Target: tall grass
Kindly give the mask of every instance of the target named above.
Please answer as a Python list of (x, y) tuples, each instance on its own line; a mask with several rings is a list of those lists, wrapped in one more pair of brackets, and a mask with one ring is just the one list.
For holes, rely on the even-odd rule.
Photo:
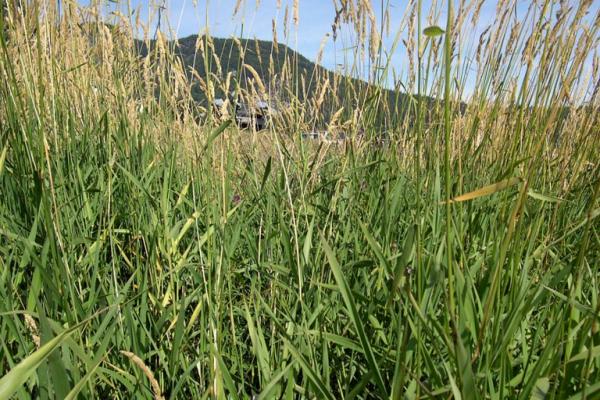
[[(479, 38), (469, 34), (478, 23), (480, 1), (437, 4), (427, 11), (421, 1), (410, 2), (402, 26), (395, 27), (386, 10), (365, 0), (336, 3), (339, 29), (355, 29), (356, 58), (346, 69), (384, 68), (398, 78), (396, 98), (408, 87), (407, 100), (390, 103), (381, 87), (388, 72), (370, 74), (372, 86), (318, 69), (302, 75), (291, 57), (278, 67), (264, 58), (266, 75), (238, 64), (253, 80), (236, 80), (215, 55), (211, 35), (200, 36), (195, 47), (205, 75), (186, 70), (172, 41), (146, 27), (144, 55), (132, 35), (145, 27), (120, 14), (108, 22), (97, 7), (83, 8), (73, 1), (22, 1), (3, 1), (0, 35), (0, 395), (11, 398), (489, 398), (597, 398), (600, 394), (600, 290), (598, 61), (600, 15), (589, 15), (591, 2), (536, 2), (521, 16), (512, 0), (497, 3), (496, 20)], [(234, 89), (244, 96), (267, 98), (275, 85), (287, 107), (268, 132), (240, 131), (227, 117), (215, 118), (210, 101), (191, 101), (195, 87), (209, 100)], [(398, 30), (394, 44), (412, 60), (406, 75), (393, 69), (381, 46), (386, 24)], [(307, 143), (301, 139), (301, 131), (322, 127), (351, 133), (344, 143)], [(433, 16), (445, 9), (447, 21), (441, 28)], [(249, 51), (251, 41), (238, 41), (240, 54)], [(471, 79), (475, 83), (467, 100), (463, 91)], [(291, 2), (290, 21), (302, 3)]]

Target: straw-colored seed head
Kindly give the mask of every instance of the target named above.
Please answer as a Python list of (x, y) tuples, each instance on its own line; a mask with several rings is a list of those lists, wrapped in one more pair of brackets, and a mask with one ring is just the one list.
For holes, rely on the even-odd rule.
[(390, 15), (389, 8), (386, 8), (385, 13), (384, 21), (385, 27), (385, 32), (386, 36), (389, 36), (390, 34), (390, 19), (391, 19)]
[(238, 13), (242, 5), (242, 2), (245, 0), (237, 0), (234, 7), (233, 16), (236, 16)]
[(491, 27), (491, 25), (484, 30), (480, 36), (478, 46), (476, 52), (476, 61), (479, 65), (481, 62), (481, 57), (484, 46), (484, 43), (486, 39), (486, 35), (487, 35)]
[(275, 53), (278, 53), (279, 51), (278, 46), (277, 31), (276, 20), (274, 19), (272, 19), (272, 38), (273, 46)]
[(248, 64), (243, 64), (244, 68), (248, 70), (252, 75), (254, 79), (254, 81), (258, 86), (261, 93), (261, 94), (265, 94), (266, 92), (265, 87), (260, 76), (253, 66)]
[(373, 20), (371, 23), (370, 42), (369, 46), (371, 61), (375, 61), (378, 55), (380, 43), (379, 31), (378, 31), (376, 23)]
[(344, 110), (344, 107), (341, 107), (334, 113), (329, 123), (329, 130), (334, 130), (340, 117)]
[(514, 47), (517, 43), (517, 39), (519, 35), (521, 32), (521, 24), (517, 21), (511, 30), (511, 32), (509, 40), (507, 44), (506, 54), (512, 54)]
[(294, 0), (293, 3), (293, 21), (295, 26), (298, 26), (299, 20), (299, 0)]
[(259, 66), (261, 66), (262, 68), (263, 63), (261, 51), (259, 43), (257, 39), (255, 39), (254, 42), (256, 55), (258, 60)]
[(327, 43), (328, 37), (329, 39), (329, 34), (326, 34), (321, 41), (319, 49), (317, 53), (316, 59), (315, 63), (318, 65), (321, 63), (324, 50), (325, 47)]
[(212, 54), (212, 55), (214, 63), (217, 69), (217, 73), (220, 78), (222, 75), (222, 68), (221, 64), (220, 59), (214, 51)]
[(286, 38), (288, 37), (289, 29), (289, 7), (290, 6), (286, 5), (284, 13), (284, 38)]
[(479, 0), (475, 8), (473, 15), (471, 19), (471, 23), (474, 27), (476, 25), (479, 19), (480, 13), (485, 0)]
[(32, 339), (38, 349), (39, 348), (41, 343), (39, 333), (37, 325), (34, 319), (28, 314), (24, 314), (24, 317), (25, 323), (30, 332)]
[(160, 386), (153, 373), (146, 365), (143, 360), (133, 353), (127, 351), (121, 350), (120, 353), (124, 355), (132, 361), (144, 374), (150, 382), (154, 395), (154, 400), (164, 400)]
[(200, 53), (204, 52), (204, 41), (203, 36), (199, 35), (198, 34), (195, 45), (195, 51)]
[(329, 79), (326, 79), (323, 84), (315, 105), (316, 110), (319, 110), (325, 98), (325, 96), (329, 87)]

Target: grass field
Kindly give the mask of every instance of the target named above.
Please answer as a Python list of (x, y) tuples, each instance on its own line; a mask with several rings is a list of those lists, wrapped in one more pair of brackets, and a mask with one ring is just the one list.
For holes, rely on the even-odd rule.
[[(139, 23), (120, 14), (105, 22), (97, 10), (63, 0), (61, 13), (53, 1), (3, 1), (0, 33), (0, 399), (321, 398), (600, 399), (600, 127), (599, 14), (590, 1), (538, 1), (518, 16), (513, 1), (498, 2), (496, 22), (480, 36), (469, 35), (478, 20), (478, 0), (435, 4), (432, 15), (420, 0), (410, 2), (403, 22), (378, 18), (379, 8), (367, 0), (347, 0), (339, 13), (340, 24), (356, 33), (356, 65), (374, 65), (369, 87), (342, 77), (295, 75), (293, 58), (277, 79), (289, 102), (286, 111), (267, 132), (240, 131), (229, 119), (215, 120), (208, 105), (189, 101), (193, 85), (200, 86), (210, 101), (218, 88), (264, 97), (272, 82), (236, 83), (207, 52), (211, 36), (201, 36), (197, 43), (198, 59), (205, 63), (206, 77), (189, 73), (160, 34), (145, 57), (137, 55), (132, 35)], [(407, 54), (411, 69), (397, 75), (410, 100), (401, 122), (380, 89), (393, 69), (379, 44), (388, 24), (396, 50)], [(350, 136), (338, 145), (301, 140), (301, 133), (315, 128), (322, 114), (333, 115), (324, 128)], [(315, 83), (314, 97), (299, 95), (308, 80)], [(291, 30), (297, 1), (288, 3)], [(380, 140), (382, 125), (387, 128), (386, 141)]]

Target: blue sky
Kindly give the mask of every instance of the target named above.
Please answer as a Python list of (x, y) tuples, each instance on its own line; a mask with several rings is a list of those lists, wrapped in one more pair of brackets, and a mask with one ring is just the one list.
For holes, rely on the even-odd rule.
[[(201, 33), (208, 29), (213, 36), (220, 37), (242, 36), (267, 40), (272, 40), (272, 20), (276, 19), (278, 30), (278, 39), (310, 59), (314, 60), (326, 35), (331, 33), (331, 26), (335, 16), (335, 12), (332, 0), (299, 0), (299, 23), (297, 27), (290, 23), (290, 36), (284, 40), (283, 29), (285, 6), (289, 6), (291, 18), (292, 0), (245, 0), (237, 15), (233, 16), (236, 0), (121, 0), (121, 10), (125, 11), (129, 6), (133, 9), (139, 9), (142, 20), (152, 19), (156, 23), (155, 13), (152, 11), (157, 4), (164, 4), (170, 27), (174, 36), (181, 37)], [(330, 37), (326, 44), (323, 55), (323, 65), (334, 70), (336, 62), (343, 63), (344, 49), (353, 44), (351, 31), (346, 29), (339, 35), (335, 45)], [(408, 4), (408, 0), (385, 0), (390, 2), (391, 19), (399, 24)], [(487, 2), (482, 9), (482, 30), (485, 21), (490, 22), (495, 13), (495, 2)], [(389, 37), (384, 39), (384, 44), (391, 47), (396, 28), (392, 24)], [(430, 9), (431, 0), (423, 0), (423, 9)], [(105, 11), (115, 9), (114, 4), (106, 1)], [(442, 11), (438, 23), (443, 26), (445, 17)], [(81, 0), (80, 3), (88, 5), (92, 0)], [(397, 53), (398, 63), (404, 57)], [(163, 21), (162, 30), (167, 31)], [(277, 7), (278, 1), (282, 7)]]
[[(297, 27), (289, 23), (290, 35), (285, 39), (283, 32), (285, 8), (289, 6), (289, 15), (291, 20), (293, 0), (243, 0), (238, 13), (233, 16), (236, 0), (122, 0), (118, 1), (96, 0), (78, 0), (82, 4), (102, 2), (105, 15), (109, 16), (111, 11), (118, 7), (125, 15), (128, 10), (139, 10), (140, 19), (145, 22), (152, 21), (156, 25), (156, 6), (162, 4), (165, 8), (161, 30), (168, 35), (181, 38), (189, 35), (204, 33), (207, 29), (214, 37), (225, 37), (240, 36), (268, 40), (272, 40), (272, 20), (275, 19), (278, 29), (278, 40), (296, 50), (311, 60), (315, 59), (326, 35), (331, 34), (331, 27), (335, 14), (332, 0), (299, 0), (299, 23)], [(335, 44), (331, 37), (326, 39), (322, 61), (323, 65), (332, 70), (344, 63), (344, 57), (351, 57), (351, 52), (346, 49), (354, 45), (352, 29), (342, 29)], [(390, 36), (383, 39), (384, 48), (390, 49), (393, 41), (409, 2), (408, 0), (382, 0), (390, 4)], [(484, 2), (477, 26), (473, 27), (469, 40), (477, 40), (480, 34), (496, 17), (497, 0), (489, 0)], [(392, 56), (391, 65), (398, 75), (405, 77), (408, 63), (405, 49), (401, 44)], [(438, 6), (439, 11), (433, 22), (443, 27), (445, 23), (445, 0), (434, 1)], [(523, 15), (531, 3), (531, 0), (516, 0), (517, 16)], [(593, 19), (600, 9), (600, 0), (595, 0), (587, 17)], [(424, 18), (431, 6), (432, 0), (423, 0)], [(572, 5), (576, 5), (578, 0), (571, 0)], [(375, 6), (375, 13), (379, 15), (379, 10)], [(476, 46), (477, 42), (466, 45)]]

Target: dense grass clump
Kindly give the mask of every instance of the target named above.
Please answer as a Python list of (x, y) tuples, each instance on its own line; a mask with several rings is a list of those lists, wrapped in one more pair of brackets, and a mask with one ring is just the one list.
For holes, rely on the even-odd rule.
[[(368, 84), (314, 67), (309, 77), (285, 61), (277, 81), (287, 106), (267, 132), (239, 131), (226, 113), (213, 113), (210, 101), (219, 92), (237, 91), (242, 97), (266, 98), (272, 85), (264, 76), (240, 83), (222, 71), (209, 35), (198, 36), (196, 62), (204, 62), (203, 75), (191, 71), (161, 34), (140, 53), (135, 24), (120, 14), (106, 22), (96, 8), (82, 8), (73, 1), (63, 1), (61, 11), (53, 1), (3, 2), (0, 36), (0, 398), (264, 398), (486, 398), (560, 398), (591, 399), (600, 397), (600, 209), (598, 68), (599, 16), (590, 15), (590, 2), (539, 2), (518, 18), (512, 1), (498, 3), (498, 20), (474, 44), (462, 35), (477, 23), (477, 2), (444, 3), (446, 26), (433, 28), (439, 5), (427, 17), (420, 1), (411, 2), (399, 32), (407, 31), (411, 70), (397, 78), (408, 91), (401, 111), (390, 104), (385, 74), (373, 73)], [(364, 66), (361, 49), (377, 71), (392, 69), (381, 46), (387, 16), (379, 20), (368, 0), (338, 4), (337, 29), (356, 29), (356, 63)], [(347, 135), (346, 140), (305, 141), (301, 133), (320, 127)], [(461, 91), (475, 69), (475, 86), (467, 101)], [(199, 104), (190, 97), (199, 87), (207, 101)], [(302, 92), (303, 82), (313, 82), (314, 97)], [(291, 2), (290, 23), (299, 4)], [(255, 68), (237, 60), (250, 75)]]

